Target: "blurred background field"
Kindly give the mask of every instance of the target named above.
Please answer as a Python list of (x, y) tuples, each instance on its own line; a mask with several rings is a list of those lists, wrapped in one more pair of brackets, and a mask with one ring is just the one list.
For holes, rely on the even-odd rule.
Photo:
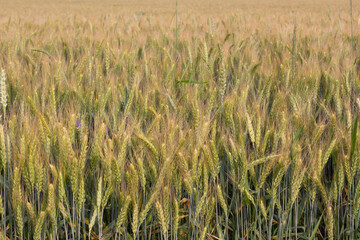
[[(61, 1), (57, 0), (53, 1), (49, 0), (31, 0), (27, 1), (17, 0), (9, 1), (1, 0), (1, 16), (17, 14), (25, 16), (29, 13), (32, 17), (41, 16), (53, 16), (72, 13), (82, 15), (90, 14), (95, 16), (99, 14), (131, 14), (142, 11), (148, 13), (174, 14), (176, 1), (168, 0), (136, 0), (132, 1), (118, 0), (106, 0), (102, 1), (88, 0), (67, 0)], [(224, 15), (234, 13), (240, 13), (244, 14), (255, 11), (260, 13), (272, 15), (277, 12), (281, 12), (285, 15), (295, 12), (311, 14), (316, 13), (327, 14), (343, 12), (348, 13), (349, 5), (349, 1), (343, 0), (319, 0), (315, 1), (309, 0), (291, 0), (293, 1), (279, 0), (270, 1), (264, 0), (256, 0), (252, 1), (240, 0), (226, 0), (222, 1), (210, 0), (191, 1), (191, 0), (178, 1), (179, 12), (218, 15)], [(355, 11), (358, 9), (359, 3), (353, 0), (353, 6)]]

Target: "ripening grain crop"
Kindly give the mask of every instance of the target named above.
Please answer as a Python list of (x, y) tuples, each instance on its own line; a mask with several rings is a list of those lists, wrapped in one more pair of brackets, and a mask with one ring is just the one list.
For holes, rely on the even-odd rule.
[(346, 1), (320, 1), (300, 0), (289, 3), (283, 0), (250, 2), (229, 0), (222, 2), (200, 0), (195, 3), (189, 0), (182, 1), (146, 0), (131, 2), (107, 0), (103, 2), (30, 0), (2, 2), (0, 11), (0, 239), (54, 239), (160, 239), (164, 240), (187, 239), (195, 240), (216, 239), (360, 239), (360, 145), (358, 119), (360, 109), (359, 16), (359, 4)]

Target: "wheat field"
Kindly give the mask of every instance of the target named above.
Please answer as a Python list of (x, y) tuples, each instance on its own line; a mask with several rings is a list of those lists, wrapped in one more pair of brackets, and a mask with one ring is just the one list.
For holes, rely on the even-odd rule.
[(359, 52), (360, 6), (358, 2), (326, 0), (268, 1), (202, 0), (198, 1), (142, 0), (135, 1), (55, 0), (1, 0), (0, 8), (0, 239), (53, 239), (127, 239), (195, 240), (244, 239), (307, 239), (360, 239), (360, 149), (358, 118), (360, 109)]

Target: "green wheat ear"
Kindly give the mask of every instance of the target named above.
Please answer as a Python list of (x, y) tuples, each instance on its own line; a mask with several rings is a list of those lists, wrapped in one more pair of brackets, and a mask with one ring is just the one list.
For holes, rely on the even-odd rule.
[(47, 211), (49, 215), (50, 221), (53, 227), (57, 228), (56, 211), (56, 199), (54, 186), (53, 184), (49, 184), (48, 187), (48, 202)]
[(135, 238), (137, 236), (138, 232), (138, 226), (139, 222), (138, 215), (139, 214), (138, 209), (138, 205), (135, 200), (134, 202), (133, 200), (133, 208), (132, 223), (132, 227), (133, 237)]
[(0, 79), (0, 102), (2, 106), (3, 110), (3, 114), (5, 115), (5, 113), (7, 105), (7, 98), (6, 81), (6, 77), (5, 70), (3, 69), (1, 70)]
[(44, 221), (45, 221), (46, 213), (45, 211), (41, 211), (39, 216), (37, 220), (35, 225), (34, 236), (34, 240), (40, 240), (42, 234)]
[(123, 204), (119, 213), (116, 224), (116, 230), (119, 231), (120, 231), (121, 226), (126, 223), (127, 219), (127, 213), (129, 205), (131, 201), (131, 200), (130, 196), (127, 196), (124, 203)]

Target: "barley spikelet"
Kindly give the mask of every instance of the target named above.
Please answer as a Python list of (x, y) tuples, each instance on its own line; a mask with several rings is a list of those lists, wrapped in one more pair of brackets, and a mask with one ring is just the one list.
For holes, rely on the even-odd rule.
[(223, 209), (226, 215), (228, 212), (228, 210), (226, 202), (224, 196), (222, 192), (222, 190), (219, 184), (218, 183), (216, 188), (217, 194), (217, 196), (221, 206)]
[(167, 232), (167, 228), (166, 219), (165, 218), (163, 209), (159, 201), (158, 200), (155, 204), (155, 205), (157, 212), (158, 218), (159, 218), (162, 231), (162, 232), (165, 237)]
[(310, 177), (310, 191), (309, 193), (311, 202), (314, 203), (316, 196), (316, 190), (317, 190), (315, 181)]
[(322, 170), (325, 166), (331, 154), (332, 153), (337, 141), (336, 140), (335, 138), (330, 144), (328, 149), (325, 154), (323, 160), (322, 158), (321, 172)]
[(187, 192), (190, 196), (193, 192), (193, 186), (192, 188), (193, 181), (190, 173), (186, 173), (183, 178), (183, 181)]
[(116, 224), (116, 230), (119, 231), (120, 231), (121, 226), (126, 222), (127, 218), (127, 211), (131, 200), (130, 196), (126, 196), (125, 202), (124, 203), (118, 216)]
[(322, 198), (326, 205), (327, 204), (328, 204), (329, 199), (325, 188), (323, 184), (318, 178), (319, 177), (315, 177), (315, 179), (314, 180), (316, 185), (320, 192)]
[[(30, 188), (28, 188), (32, 191), (36, 186), (35, 187), (36, 182), (36, 177), (35, 173), (36, 171), (35, 164), (35, 160), (34, 151), (30, 151), (29, 154), (28, 158), (26, 164), (27, 162), (27, 169), (28, 173), (29, 183)], [(32, 144), (29, 148), (34, 150), (34, 146)], [(37, 179), (41, 180), (40, 179), (41, 176), (40, 175)], [(40, 181), (38, 182), (40, 185)]]
[[(0, 124), (0, 154), (1, 166), (0, 164), (1, 169), (0, 170), (6, 168), (7, 161), (6, 152), (5, 141), (5, 137), (4, 132), (3, 125)], [(23, 144), (25, 144), (24, 142)]]
[(113, 186), (110, 182), (109, 185), (106, 190), (102, 199), (101, 205), (101, 209), (104, 209), (108, 202), (110, 197), (113, 193)]
[(354, 212), (354, 216), (358, 216), (359, 212), (360, 204), (360, 184), (357, 184), (355, 192), (355, 201)]
[(301, 185), (302, 185), (304, 176), (306, 172), (306, 169), (304, 169), (297, 173), (295, 178), (293, 182), (292, 181), (291, 192), (291, 198), (289, 202), (288, 201), (287, 212), (290, 211), (290, 210), (295, 202), (296, 198), (297, 199), (299, 191), (300, 191)]
[(268, 162), (266, 165), (264, 170), (263, 170), (257, 185), (256, 188), (258, 190), (262, 188), (264, 184), (267, 177), (268, 177), (276, 162), (276, 160), (271, 160), (273, 161)]
[(154, 201), (157, 194), (160, 190), (162, 186), (164, 181), (165, 175), (166, 174), (168, 173), (169, 169), (171, 169), (172, 165), (170, 159), (171, 158), (167, 158), (164, 163), (160, 173), (156, 184), (155, 187), (154, 191), (150, 199)]
[(128, 86), (131, 88), (133, 86), (135, 79), (135, 58), (132, 58), (131, 63), (129, 58), (129, 62), (127, 68), (128, 72), (129, 84)]
[(109, 43), (107, 43), (107, 46), (105, 56), (105, 70), (107, 76), (109, 74), (110, 64), (110, 50)]
[(129, 167), (130, 168), (130, 172), (128, 172), (129, 179), (128, 180), (130, 190), (130, 194), (131, 192), (133, 198), (136, 198), (136, 195), (138, 192), (139, 178), (138, 173), (133, 163), (131, 163)]
[(62, 174), (60, 171), (59, 175), (58, 184), (58, 194), (60, 202), (62, 202), (66, 200), (66, 195), (64, 185)]
[(177, 235), (179, 223), (179, 205), (178, 201), (174, 198), (173, 202), (174, 206), (174, 215), (173, 220), (174, 218), (173, 223), (173, 230), (172, 230), (174, 233), (176, 237)]
[(92, 70), (93, 62), (92, 64), (93, 60), (93, 56), (92, 58), (91, 54), (89, 50), (88, 59), (88, 79), (91, 84), (92, 80)]
[(192, 67), (193, 65), (193, 61), (192, 63), (193, 58), (192, 60), (192, 54), (191, 50), (190, 45), (187, 45), (187, 53), (189, 62), (189, 66)]
[(140, 181), (142, 187), (144, 192), (145, 192), (146, 188), (146, 181), (144, 165), (143, 164), (143, 160), (141, 159), (136, 157), (137, 167), (138, 165), (138, 170)]
[(12, 193), (11, 191), (12, 197), (12, 203), (14, 207), (15, 209), (17, 205), (18, 204), (22, 202), (22, 194), (20, 186), (20, 176), (19, 169), (16, 167), (15, 167), (13, 176), (12, 189)]
[(3, 200), (1, 192), (0, 194), (0, 215), (2, 218), (5, 212), (4, 211)]
[(201, 138), (202, 140), (201, 133), (201, 129), (200, 125), (201, 125), (200, 115), (200, 111), (197, 107), (194, 111), (194, 115), (195, 129), (195, 138), (197, 142), (199, 142)]
[(205, 191), (204, 193), (200, 199), (198, 203), (196, 203), (195, 219), (199, 219), (198, 218), (200, 214), (203, 209), (207, 195), (207, 194)]
[(294, 31), (293, 29), (292, 49), (292, 69), (291, 67), (292, 78), (293, 82), (295, 80), (296, 68), (296, 62), (297, 52), (296, 48), (297, 42), (297, 23), (295, 19)]
[(96, 208), (93, 212), (91, 218), (90, 217), (89, 230), (89, 238), (90, 238), (92, 230), (93, 226), (94, 227), (96, 219), (98, 215), (98, 209)]
[(213, 110), (217, 100), (216, 98), (217, 96), (216, 91), (214, 91), (210, 94), (210, 98), (208, 102), (207, 112), (207, 116), (209, 120), (210, 119), (212, 111)]
[(235, 123), (233, 117), (233, 111), (232, 107), (234, 107), (230, 104), (226, 104), (225, 107), (224, 113), (225, 119), (225, 121), (227, 125), (228, 127), (229, 125), (230, 131), (233, 135), (235, 132)]
[(77, 163), (77, 159), (74, 159), (74, 163), (77, 164), (69, 171), (71, 171), (70, 174), (71, 189), (73, 194), (75, 197), (75, 199), (78, 195), (79, 189), (79, 183), (80, 179), (79, 179)]
[(322, 126), (318, 127), (316, 132), (315, 133), (314, 137), (312, 138), (312, 142), (315, 143), (318, 141), (326, 128), (324, 125), (320, 125)]
[(55, 89), (53, 86), (50, 90), (50, 94), (51, 106), (50, 106), (52, 117), (55, 117), (57, 115), (56, 112), (56, 102)]
[(134, 205), (133, 208), (133, 213), (132, 226), (132, 230), (134, 238), (136, 237), (138, 228), (139, 221), (138, 220), (138, 206), (135, 200), (133, 204)]
[(214, 161), (207, 146), (205, 144), (202, 149), (203, 149), (204, 154), (207, 165), (207, 166), (209, 169), (211, 176), (213, 176), (215, 178), (217, 175), (217, 171), (215, 167)]
[(254, 144), (255, 142), (255, 135), (253, 127), (249, 114), (247, 112), (245, 113), (246, 117), (246, 121), (248, 130), (250, 137), (251, 142)]
[(208, 192), (209, 180), (209, 172), (207, 166), (203, 165), (203, 192), (206, 193)]
[(50, 219), (50, 221), (53, 227), (55, 227), (57, 226), (56, 217), (56, 207), (55, 192), (53, 184), (49, 184), (48, 189), (48, 202), (47, 211), (49, 215)]
[(45, 211), (41, 211), (36, 223), (34, 233), (34, 240), (40, 240), (43, 228), (43, 224), (46, 216), (46, 212)]
[(193, 175), (191, 176), (193, 181), (196, 182), (198, 182), (200, 178), (201, 174), (201, 169), (202, 171), (200, 164), (199, 152), (196, 148), (193, 153), (192, 159), (193, 163)]
[(259, 203), (260, 210), (265, 220), (267, 220), (267, 213), (266, 208), (264, 202), (264, 201), (262, 198)]
[(118, 161), (119, 170), (122, 172), (124, 167), (125, 158), (126, 158), (128, 143), (129, 143), (129, 139), (126, 135), (120, 145), (121, 146), (117, 161)]
[(223, 99), (225, 94), (227, 82), (226, 79), (225, 67), (223, 62), (222, 61), (220, 68), (220, 73), (219, 77), (220, 85), (219, 93), (221, 104), (222, 107), (223, 105)]
[(65, 128), (64, 133), (64, 135), (62, 137), (62, 145), (61, 149), (62, 153), (62, 157), (65, 163), (66, 163), (70, 160), (71, 161), (73, 160), (75, 156), (72, 146), (71, 140)]
[(35, 165), (36, 173), (35, 187), (38, 192), (39, 195), (41, 191), (42, 192), (44, 181), (44, 168), (40, 165), (41, 164), (37, 162)]
[(28, 218), (30, 223), (32, 226), (34, 225), (36, 221), (36, 217), (35, 212), (33, 205), (29, 202), (26, 202), (26, 209), (28, 214)]
[(58, 173), (55, 167), (53, 166), (55, 165), (50, 164), (49, 167), (53, 178), (53, 182), (56, 183), (58, 178)]
[(210, 141), (210, 146), (212, 157), (210, 161), (212, 162), (213, 170), (212, 175), (214, 178), (219, 174), (220, 168), (220, 163), (217, 149), (215, 141), (216, 127), (216, 122), (215, 120), (214, 125), (212, 131), (212, 137)]
[(80, 178), (77, 194), (76, 203), (78, 211), (80, 212), (83, 206), (83, 204), (85, 200), (85, 192), (84, 179), (82, 176), (81, 179)]
[(47, 137), (48, 135), (48, 137), (52, 136), (50, 129), (44, 117), (40, 112), (36, 111), (37, 117), (38, 115), (39, 120), (41, 123), (43, 127), (44, 131)]
[(134, 95), (134, 91), (133, 89), (130, 93), (129, 97), (126, 104), (124, 111), (124, 116), (128, 116), (130, 111), (130, 108), (133, 102)]
[(359, 152), (357, 151), (355, 151), (352, 157), (351, 173), (351, 176), (353, 179), (360, 166), (359, 159), (360, 161)]
[(0, 102), (2, 106), (4, 115), (5, 115), (5, 113), (7, 105), (7, 99), (6, 82), (6, 77), (5, 70), (3, 69), (1, 70), (0, 83)]
[(170, 223), (170, 212), (171, 214), (170, 205), (170, 190), (168, 186), (165, 186), (163, 192), (163, 206), (165, 222), (165, 223), (167, 227)]
[(200, 240), (206, 239), (205, 238), (206, 235), (207, 229), (209, 226), (211, 219), (213, 215), (215, 203), (215, 201), (213, 197), (210, 202), (209, 209), (206, 215), (205, 226), (201, 233), (200, 238)]
[(251, 169), (256, 166), (267, 162), (268, 161), (277, 157), (279, 156), (275, 155), (272, 155), (274, 156), (268, 156), (261, 158), (260, 158), (256, 160), (251, 162), (252, 163), (247, 164), (246, 169), (250, 170)]
[(337, 90), (335, 93), (335, 102), (336, 112), (338, 116), (338, 118), (341, 118), (342, 116), (342, 105), (340, 97), (340, 93), (338, 92), (341, 90)]
[(335, 207), (337, 205), (338, 197), (338, 187), (336, 179), (337, 180), (335, 177), (331, 185), (330, 194), (331, 198), (333, 198), (334, 204)]
[(119, 163), (113, 156), (111, 161), (112, 167), (113, 175), (115, 179), (115, 181), (117, 186), (121, 186), (121, 177), (122, 177), (120, 168)]
[(345, 180), (344, 171), (343, 165), (340, 161), (339, 168), (338, 172), (337, 170), (338, 182), (338, 186), (339, 194), (341, 194), (343, 190)]
[[(158, 189), (156, 185), (155, 187), (155, 191), (152, 194), (149, 200), (146, 204), (144, 209), (140, 214), (139, 220), (139, 224), (141, 224), (146, 218), (147, 214), (151, 208), (153, 203), (157, 197), (158, 191), (159, 190), (161, 186), (160, 185)], [(161, 181), (158, 180), (159, 185), (162, 184), (162, 180), (160, 179)]]
[(258, 120), (256, 133), (256, 137), (255, 142), (257, 150), (259, 150), (260, 146), (261, 134), (261, 122), (259, 118)]
[(159, 154), (155, 147), (144, 135), (140, 134), (138, 135), (137, 135), (140, 140), (144, 143), (145, 143), (146, 146), (154, 156), (156, 160), (157, 159), (159, 158)]
[[(221, 61), (223, 61), (223, 52), (221, 48), (220, 44), (217, 45), (218, 49), (219, 59)], [(213, 24), (213, 21), (212, 22)]]
[(350, 109), (347, 109), (346, 113), (347, 119), (346, 118), (347, 122), (347, 128), (349, 128), (350, 129), (352, 125), (352, 115)]
[(209, 61), (208, 58), (208, 50), (206, 42), (204, 40), (203, 45), (203, 58), (206, 64), (207, 66)]
[(325, 223), (326, 221), (326, 226), (328, 235), (328, 239), (331, 240), (335, 239), (334, 238), (334, 220), (332, 207), (329, 205), (327, 208), (327, 217), (324, 219), (326, 219)]
[(17, 204), (17, 206), (15, 212), (16, 225), (17, 235), (18, 235), (20, 239), (22, 239), (23, 233), (23, 217), (22, 208), (21, 204)]
[(87, 146), (88, 139), (87, 135), (84, 135), (81, 145), (81, 149), (79, 159), (79, 171), (83, 172), (82, 171), (84, 170), (86, 161), (87, 149), (88, 149)]
[(345, 171), (346, 176), (348, 183), (350, 186), (351, 187), (353, 181), (351, 172), (352, 174), (351, 167), (350, 158), (348, 156), (343, 159), (343, 160)]
[(282, 164), (281, 167), (278, 172), (274, 180), (273, 181), (273, 185), (272, 198), (275, 199), (276, 195), (276, 190), (280, 184), (283, 177), (286, 171), (287, 167), (283, 166)]

